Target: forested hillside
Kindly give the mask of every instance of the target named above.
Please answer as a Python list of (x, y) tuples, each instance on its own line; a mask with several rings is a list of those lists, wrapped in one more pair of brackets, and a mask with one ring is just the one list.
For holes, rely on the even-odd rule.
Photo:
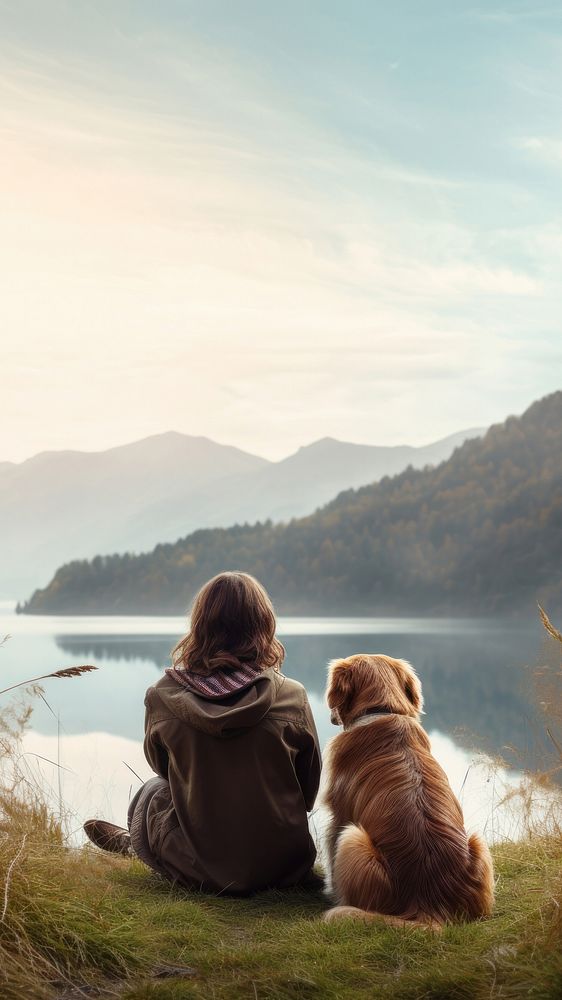
[(411, 470), (362, 489), (347, 491), (313, 515), (276, 526), (270, 522), (221, 530), (199, 530), (174, 544), (157, 546), (152, 553), (136, 556), (109, 556), (63, 565), (46, 589), (36, 591), (24, 610), (31, 613), (108, 613), (183, 612), (196, 589), (212, 574), (232, 567), (258, 575), (271, 592), (279, 613), (318, 613), (405, 614), (417, 612), (483, 614), (533, 611), (535, 599), (562, 599), (562, 391), (533, 404), (523, 416), (492, 427), (483, 438), (467, 442), (436, 469)]
[(356, 488), (402, 471), (410, 465), (418, 469), (447, 459), (458, 445), (484, 432), (473, 428), (421, 447), (361, 445), (325, 438), (304, 447), (277, 463), (206, 438), (170, 432), (99, 452), (46, 452), (20, 463), (0, 463), (0, 523), (3, 529), (0, 568), (0, 599), (26, 594), (50, 580), (57, 567), (70, 560), (91, 558), (103, 552), (146, 552), (159, 543), (174, 542), (195, 530), (270, 519), (280, 521), (309, 514), (345, 489)]

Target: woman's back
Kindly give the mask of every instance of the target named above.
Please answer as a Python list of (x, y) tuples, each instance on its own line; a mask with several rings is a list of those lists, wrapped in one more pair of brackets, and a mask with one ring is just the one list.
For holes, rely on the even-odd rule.
[(271, 599), (258, 581), (243, 572), (223, 572), (206, 583), (193, 599), (189, 630), (172, 651), (172, 665), (146, 695), (145, 754), (156, 775), (141, 787), (128, 807), (128, 831), (102, 820), (90, 820), (83, 826), (89, 838), (105, 850), (136, 854), (157, 872), (192, 889), (243, 894), (262, 888), (296, 884), (309, 873), (317, 854), (308, 828), (307, 811), (312, 809), (318, 789), (321, 759), (316, 730), (304, 687), (280, 673), (285, 651), (275, 634), (276, 624)]
[(257, 674), (251, 683), (228, 697), (193, 692), (177, 682), (171, 671), (146, 693), (145, 753), (154, 770), (166, 780), (146, 808), (146, 845), (169, 876), (190, 887), (244, 894), (270, 885), (282, 886), (297, 883), (312, 867), (316, 854), (307, 824), (307, 810), (312, 808), (318, 787), (321, 761), (315, 728), (305, 690), (301, 685), (271, 668)]

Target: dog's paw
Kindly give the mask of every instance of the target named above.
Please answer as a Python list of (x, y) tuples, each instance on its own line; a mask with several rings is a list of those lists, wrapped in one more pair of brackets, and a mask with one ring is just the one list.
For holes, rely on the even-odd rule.
[(334, 907), (324, 913), (322, 918), (324, 922), (331, 922), (347, 918), (359, 919), (365, 921), (373, 919), (373, 915), (367, 911), (351, 906), (342, 905)]
[(327, 923), (347, 918), (378, 924), (382, 927), (386, 926), (401, 929), (420, 929), (440, 934), (444, 927), (437, 921), (429, 919), (407, 920), (402, 918), (364, 910), (356, 907), (343, 905), (334, 907), (323, 914), (323, 921)]

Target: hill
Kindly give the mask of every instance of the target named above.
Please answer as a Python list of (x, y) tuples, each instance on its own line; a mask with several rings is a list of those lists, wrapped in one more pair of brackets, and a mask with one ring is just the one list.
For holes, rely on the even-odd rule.
[(464, 613), (493, 614), (532, 609), (536, 599), (562, 592), (562, 391), (533, 404), (522, 416), (492, 427), (482, 439), (468, 441), (437, 469), (410, 470), (359, 490), (347, 491), (313, 515), (279, 525), (268, 522), (228, 529), (200, 530), (172, 545), (159, 545), (150, 553), (138, 556), (106, 556), (62, 566), (46, 589), (36, 591), (24, 609), (28, 613), (182, 613), (201, 582), (222, 569), (236, 568), (256, 574), (270, 590), (280, 613), (319, 613)]
[(22, 463), (0, 468), (0, 520), (4, 528), (0, 591), (5, 597), (12, 597), (49, 578), (61, 562), (79, 556), (92, 556), (101, 551), (125, 551), (132, 546), (130, 526), (146, 508), (171, 492), (181, 494), (189, 490), (194, 482), (207, 486), (228, 475), (245, 474), (267, 464), (266, 460), (203, 437), (195, 437), (169, 432), (101, 452), (62, 451), (41, 453)]
[(361, 446), (325, 438), (276, 463), (205, 438), (169, 432), (102, 452), (90, 453), (69, 451), (42, 453), (20, 464), (0, 462), (0, 522), (3, 527), (0, 597), (21, 596), (49, 580), (59, 565), (72, 559), (92, 557), (101, 552), (143, 552), (161, 542), (174, 541), (200, 527), (225, 526), (271, 518), (277, 520), (308, 514), (346, 488), (360, 486), (413, 465), (419, 467), (445, 459), (466, 438), (482, 433), (476, 430), (459, 433), (422, 448)]

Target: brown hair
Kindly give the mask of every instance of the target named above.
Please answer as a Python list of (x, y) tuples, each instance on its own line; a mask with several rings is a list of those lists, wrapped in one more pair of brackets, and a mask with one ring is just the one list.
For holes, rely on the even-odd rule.
[(172, 651), (173, 665), (206, 676), (216, 669), (234, 669), (245, 664), (261, 670), (273, 667), (279, 670), (285, 655), (284, 647), (275, 636), (276, 623), (272, 603), (266, 591), (258, 581), (248, 574), (240, 572), (224, 572), (209, 580), (194, 598), (191, 610), (190, 630)]

